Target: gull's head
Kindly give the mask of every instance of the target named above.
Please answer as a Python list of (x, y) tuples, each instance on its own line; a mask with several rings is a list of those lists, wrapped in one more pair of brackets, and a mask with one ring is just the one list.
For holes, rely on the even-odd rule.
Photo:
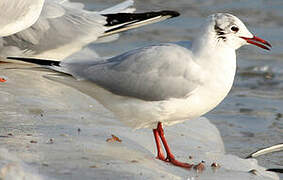
[(208, 17), (207, 22), (206, 24), (208, 29), (207, 29), (209, 34), (216, 38), (216, 39), (218, 43), (216, 44), (222, 43), (234, 49), (237, 49), (244, 45), (248, 44), (252, 44), (264, 49), (270, 50), (271, 44), (266, 41), (258, 37), (257, 37), (250, 32), (239, 18), (230, 14), (226, 13), (218, 13), (212, 15)]

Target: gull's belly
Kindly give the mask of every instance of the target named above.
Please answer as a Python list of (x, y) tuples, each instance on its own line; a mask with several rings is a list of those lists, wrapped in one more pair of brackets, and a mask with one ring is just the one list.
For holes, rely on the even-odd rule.
[(234, 71), (227, 76), (211, 77), (205, 81), (206, 83), (200, 86), (188, 95), (188, 97), (183, 99), (173, 99), (169, 101), (164, 106), (167, 112), (171, 112), (169, 116), (164, 116), (163, 123), (169, 125), (174, 124), (184, 120), (193, 119), (197, 117), (201, 116), (215, 108), (218, 104), (222, 102), (229, 92), (233, 84), (234, 76)]
[(231, 88), (219, 89), (208, 91), (207, 92), (207, 88), (200, 87), (200, 88), (195, 90), (195, 92), (186, 98), (179, 99), (175, 98), (163, 101), (152, 101), (154, 102), (138, 100), (133, 98), (127, 98), (121, 101), (115, 105), (112, 97), (112, 104), (106, 103), (108, 104), (102, 103), (109, 109), (117, 115), (121, 121), (130, 126), (137, 129), (140, 128), (155, 128), (157, 122), (161, 122), (165, 125), (172, 125), (186, 120), (190, 120), (200, 116), (206, 113), (216, 107), (226, 96)]
[(222, 102), (223, 100), (227, 95), (230, 89), (231, 88), (221, 89), (217, 89), (209, 91), (208, 92), (206, 88), (202, 88), (195, 90), (198, 91), (185, 99), (176, 99), (168, 102), (166, 105), (167, 112), (172, 112), (169, 117), (164, 116), (164, 117), (163, 121), (165, 125), (170, 125), (183, 121), (196, 118), (203, 115), (208, 112), (215, 108), (218, 104)]

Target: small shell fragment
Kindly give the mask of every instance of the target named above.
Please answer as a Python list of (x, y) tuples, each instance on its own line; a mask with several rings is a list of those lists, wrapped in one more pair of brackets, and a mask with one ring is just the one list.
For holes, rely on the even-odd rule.
[(51, 138), (45, 143), (49, 144), (53, 144), (54, 142), (54, 138)]
[(253, 169), (248, 172), (255, 175), (258, 175), (258, 171), (255, 169)]
[(116, 142), (121, 142), (123, 141), (116, 136), (112, 134), (111, 136), (113, 137), (107, 139), (106, 141), (109, 142), (113, 142), (118, 141)]
[(221, 167), (218, 163), (214, 162), (211, 164), (212, 169), (213, 168), (220, 168)]
[(205, 161), (203, 161), (193, 167), (193, 169), (194, 169), (198, 172), (202, 172), (205, 168)]

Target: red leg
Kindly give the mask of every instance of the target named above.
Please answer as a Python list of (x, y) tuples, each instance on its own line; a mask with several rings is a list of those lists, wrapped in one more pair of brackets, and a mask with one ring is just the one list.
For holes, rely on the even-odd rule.
[(162, 151), (162, 149), (160, 139), (159, 134), (157, 130), (158, 129), (153, 129), (153, 132), (156, 144), (157, 150), (157, 156), (156, 158), (161, 160), (166, 161), (166, 159)]
[(189, 169), (194, 165), (190, 164), (181, 162), (176, 160), (170, 149), (168, 144), (166, 140), (164, 135), (164, 131), (162, 127), (162, 123), (160, 121), (157, 126), (157, 130), (163, 144), (167, 154), (167, 156), (166, 160), (177, 166), (183, 167), (185, 168), (189, 168)]

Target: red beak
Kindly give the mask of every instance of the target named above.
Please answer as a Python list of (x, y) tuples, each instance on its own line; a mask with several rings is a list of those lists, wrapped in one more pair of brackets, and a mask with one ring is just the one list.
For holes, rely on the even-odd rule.
[(271, 46), (272, 47), (270, 43), (258, 37), (254, 36), (252, 38), (240, 37), (243, 39), (247, 41), (248, 43), (253, 44), (261, 48), (268, 50), (270, 50)]

